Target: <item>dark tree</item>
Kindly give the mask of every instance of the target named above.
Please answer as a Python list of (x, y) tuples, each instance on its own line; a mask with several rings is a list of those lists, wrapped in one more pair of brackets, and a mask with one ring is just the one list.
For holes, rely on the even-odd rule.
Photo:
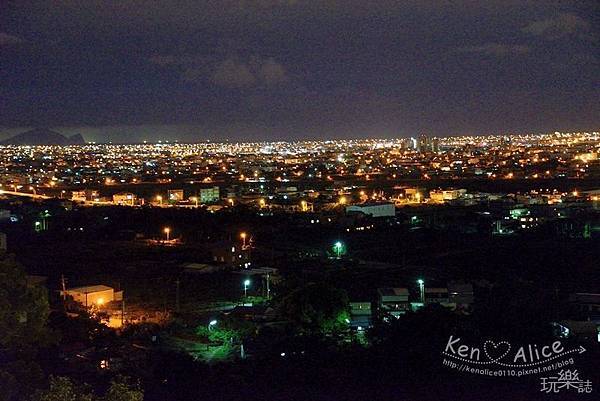
[(310, 283), (291, 291), (281, 302), (281, 308), (283, 315), (296, 324), (305, 331), (312, 332), (330, 333), (347, 327), (346, 321), (349, 317), (348, 308), (349, 302), (346, 292), (323, 283)]

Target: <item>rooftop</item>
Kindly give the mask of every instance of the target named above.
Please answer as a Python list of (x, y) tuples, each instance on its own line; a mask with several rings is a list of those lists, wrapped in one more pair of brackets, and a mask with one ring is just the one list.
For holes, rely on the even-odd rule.
[(110, 290), (114, 290), (113, 288), (108, 286), (102, 285), (93, 285), (91, 286), (86, 286), (78, 287), (67, 289), (67, 291), (72, 292), (86, 293), (87, 294), (96, 292), (100, 292)]
[(380, 295), (385, 296), (408, 296), (409, 292), (407, 288), (380, 288), (377, 290)]

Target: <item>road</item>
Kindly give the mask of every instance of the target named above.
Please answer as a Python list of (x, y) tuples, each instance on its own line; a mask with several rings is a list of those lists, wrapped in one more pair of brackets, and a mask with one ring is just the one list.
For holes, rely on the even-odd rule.
[[(57, 197), (52, 197), (38, 194), (34, 193), (20, 192), (16, 191), (0, 190), (0, 195), (10, 195), (15, 196), (26, 197), (36, 199), (40, 199), (44, 200), (56, 198)], [(113, 202), (93, 201), (77, 201), (86, 205), (113, 205)]]

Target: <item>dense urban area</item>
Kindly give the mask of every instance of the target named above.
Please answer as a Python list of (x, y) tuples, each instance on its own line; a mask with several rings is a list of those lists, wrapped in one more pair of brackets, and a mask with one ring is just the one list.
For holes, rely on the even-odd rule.
[(600, 333), (600, 132), (554, 133), (547, 134), (434, 137), (419, 134), (416, 138), (244, 143), (231, 142), (45, 145), (0, 145), (0, 245), (2, 253), (0, 295), (0, 400), (142, 400), (289, 400), (454, 399), (476, 386), (480, 399), (494, 399), (499, 392), (514, 400), (531, 399), (539, 394), (538, 376), (503, 378), (457, 372), (443, 357), (458, 337), (464, 342), (507, 341), (514, 345), (560, 342), (562, 347), (579, 350), (575, 359), (583, 391), (561, 394), (561, 398), (592, 399), (599, 381)]

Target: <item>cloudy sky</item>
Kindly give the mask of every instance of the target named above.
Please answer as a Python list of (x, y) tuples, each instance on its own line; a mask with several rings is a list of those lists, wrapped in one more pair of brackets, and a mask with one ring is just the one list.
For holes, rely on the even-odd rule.
[(304, 0), (5, 0), (0, 2), (0, 136), (7, 136), (29, 126), (51, 127), (66, 133), (82, 132), (88, 140), (109, 141), (233, 139), (272, 139), (409, 136), (424, 132), (434, 135), (591, 129), (600, 129), (600, 9), (597, 1), (435, 0), (312, 1)]

